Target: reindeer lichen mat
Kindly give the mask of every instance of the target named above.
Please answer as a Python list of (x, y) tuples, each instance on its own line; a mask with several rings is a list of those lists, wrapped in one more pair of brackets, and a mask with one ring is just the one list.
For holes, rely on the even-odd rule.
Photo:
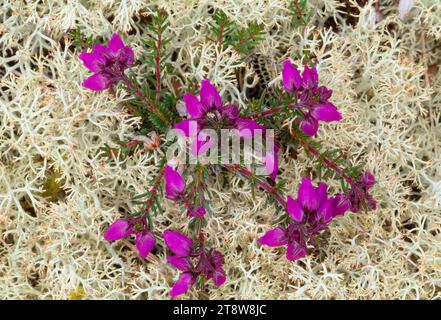
[(137, 299), (192, 298), (196, 299), (391, 298), (438, 298), (440, 294), (441, 206), (440, 110), (441, 4), (437, 1), (305, 1), (165, 1), (158, 5), (142, 1), (52, 1), (23, 6), (20, 1), (5, 0), (0, 21), (1, 74), (0, 117), (0, 231), (0, 296), (12, 298)]

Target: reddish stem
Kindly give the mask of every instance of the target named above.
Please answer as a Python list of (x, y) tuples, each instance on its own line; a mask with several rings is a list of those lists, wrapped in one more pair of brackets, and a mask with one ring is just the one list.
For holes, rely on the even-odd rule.
[(155, 105), (148, 102), (149, 98), (145, 95), (144, 95), (140, 89), (141, 88), (135, 88), (134, 84), (124, 75), (123, 75), (122, 79), (124, 82), (126, 86), (135, 91), (136, 95), (140, 97), (142, 99), (147, 102), (146, 106), (148, 110), (149, 111), (159, 116), (165, 123), (169, 123), (169, 121), (158, 109)]
[(273, 114), (276, 113), (281, 112), (279, 111), (283, 109), (283, 106), (279, 106), (279, 107), (272, 109), (264, 111), (260, 113), (255, 114), (250, 116), (250, 119), (254, 120), (260, 118), (268, 116)]
[(279, 194), (275, 187), (272, 186), (268, 183), (257, 178), (252, 172), (245, 168), (240, 166), (241, 165), (226, 165), (225, 167), (235, 172), (237, 172), (249, 178), (254, 178), (254, 179), (258, 184), (260, 186), (267, 192), (273, 194), (274, 198), (280, 205), (286, 209), (287, 209), (287, 203), (283, 197)]
[(302, 20), (303, 24), (307, 25), (306, 24), (306, 22), (303, 17), (303, 14), (297, 0), (293, 0), (294, 5), (297, 13), (300, 19)]
[(357, 183), (347, 174), (333, 161), (327, 157), (321, 154), (320, 151), (315, 148), (302, 138), (297, 136), (294, 132), (290, 130), (290, 135), (307, 151), (317, 158), (321, 158), (321, 159), (326, 166), (331, 169), (337, 174), (343, 178), (364, 201), (365, 198), (364, 191), (360, 189)]
[(165, 173), (165, 167), (162, 169), (161, 169), (154, 181), (153, 185), (149, 192), (151, 194), (149, 199), (148, 199), (144, 208), (144, 211), (147, 212), (151, 207), (154, 201), (154, 196), (155, 196), (158, 189), (160, 183)]

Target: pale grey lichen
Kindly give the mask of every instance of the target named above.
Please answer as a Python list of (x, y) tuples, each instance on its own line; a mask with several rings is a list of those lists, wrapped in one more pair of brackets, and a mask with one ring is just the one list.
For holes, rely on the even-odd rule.
[[(441, 140), (441, 130), (430, 128), (429, 103), (433, 109), (435, 121), (439, 121), (441, 98), (441, 73), (430, 71), (430, 82), (425, 81), (426, 65), (439, 65), (441, 30), (441, 2), (434, 0), (417, 0), (404, 20), (399, 19), (397, 1), (381, 0), (382, 18), (376, 22), (360, 20), (354, 26), (344, 25), (341, 1), (310, 1), (315, 26), (293, 29), (288, 12), (288, 0), (262, 1), (180, 1), (77, 0), (32, 2), (3, 0), (0, 18), (0, 288), (1, 298), (66, 298), (79, 287), (84, 288), (84, 298), (166, 298), (174, 273), (164, 262), (165, 250), (162, 246), (145, 261), (139, 259), (130, 240), (109, 245), (102, 237), (106, 225), (120, 216), (119, 211), (132, 209), (130, 198), (143, 192), (154, 168), (152, 164), (158, 153), (138, 151), (131, 159), (106, 164), (98, 155), (101, 145), (134, 136), (139, 122), (125, 112), (120, 104), (124, 95), (96, 94), (83, 89), (80, 84), (87, 75), (75, 52), (70, 51), (66, 31), (79, 26), (87, 35), (107, 36), (117, 31), (125, 33), (125, 41), (135, 47), (135, 55), (142, 53), (141, 38), (146, 30), (141, 18), (161, 7), (169, 13), (173, 40), (169, 46), (178, 53), (173, 65), (182, 81), (199, 80), (207, 76), (243, 109), (247, 105), (244, 90), (240, 91), (231, 67), (246, 66), (242, 88), (256, 85), (255, 73), (229, 48), (219, 49), (207, 40), (210, 7), (219, 7), (242, 26), (252, 21), (263, 23), (268, 32), (258, 51), (274, 57), (276, 66), (302, 49), (318, 57), (321, 79), (335, 89), (334, 98), (345, 118), (321, 132), (326, 145), (343, 148), (351, 160), (366, 164), (379, 180), (373, 194), (379, 201), (379, 209), (368, 214), (350, 215), (334, 223), (320, 252), (291, 264), (279, 252), (258, 246), (256, 240), (273, 222), (272, 208), (263, 209), (264, 198), (254, 197), (249, 185), (234, 177), (226, 190), (218, 180), (209, 190), (213, 214), (208, 221), (207, 232), (217, 234), (214, 245), (225, 253), (228, 284), (207, 293), (210, 298), (264, 299), (273, 298), (440, 298), (441, 260), (441, 157), (433, 143)], [(48, 173), (58, 170), (66, 196), (55, 203), (40, 195)], [(165, 214), (155, 218), (160, 232), (171, 222), (176, 229), (187, 231), (186, 220), (170, 202), (164, 201)], [(280, 164), (287, 177), (300, 178), (314, 163), (300, 152), (296, 160), (287, 158)], [(334, 17), (340, 29), (333, 31), (324, 29), (324, 20)], [(426, 34), (426, 56), (422, 55), (421, 32)], [(138, 71), (140, 79), (154, 68), (146, 67)], [(287, 181), (294, 194), (298, 179)], [(187, 297), (202, 298), (195, 289)], [(172, 77), (165, 75), (165, 82), (172, 87)]]

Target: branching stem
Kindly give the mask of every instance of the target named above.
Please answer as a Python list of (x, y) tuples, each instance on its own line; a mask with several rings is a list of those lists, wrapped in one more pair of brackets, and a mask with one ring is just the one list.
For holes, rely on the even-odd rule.
[(287, 203), (284, 198), (280, 194), (276, 188), (268, 183), (262, 180), (247, 169), (241, 166), (236, 164), (237, 165), (225, 165), (225, 168), (229, 169), (229, 170), (240, 174), (248, 178), (252, 179), (261, 187), (268, 193), (272, 194), (275, 200), (285, 209), (287, 209)]

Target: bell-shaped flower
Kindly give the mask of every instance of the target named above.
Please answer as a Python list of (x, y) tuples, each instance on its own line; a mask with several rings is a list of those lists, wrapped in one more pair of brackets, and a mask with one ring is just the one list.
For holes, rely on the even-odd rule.
[(178, 257), (188, 257), (192, 251), (193, 241), (184, 235), (178, 232), (176, 232), (169, 230), (163, 232), (163, 237), (167, 246), (170, 250), (172, 252)]
[(128, 220), (124, 219), (118, 219), (111, 224), (106, 232), (105, 231), (104, 238), (108, 241), (113, 241), (122, 239), (127, 237), (132, 234), (133, 230), (133, 228), (131, 224)]
[(189, 272), (185, 272), (180, 275), (179, 279), (175, 282), (172, 288), (169, 293), (171, 297), (175, 298), (176, 297), (185, 293), (194, 285), (197, 279), (197, 277), (193, 274)]
[(332, 219), (337, 216), (343, 214), (348, 210), (349, 206), (348, 202), (343, 200), (342, 195), (337, 195), (333, 197), (328, 197), (327, 185), (321, 182), (316, 188), (308, 177), (302, 180), (298, 190), (297, 199), (288, 196), (286, 204), (288, 214), (292, 221), (287, 228), (277, 227), (266, 232), (263, 236), (258, 239), (259, 244), (272, 247), (287, 246), (286, 258), (291, 261), (299, 259), (307, 255), (308, 251), (308, 246), (315, 245), (314, 237), (324, 230)]
[(172, 200), (176, 200), (181, 198), (184, 196), (186, 189), (186, 182), (178, 172), (167, 165), (165, 169), (165, 189), (166, 197)]
[(298, 70), (292, 64), (290, 60), (287, 60), (283, 62), (282, 75), (283, 85), (286, 90), (293, 93), (300, 89), (302, 83), (302, 79)]
[(87, 68), (94, 73), (82, 83), (83, 86), (92, 90), (97, 91), (111, 88), (115, 82), (123, 79), (125, 69), (134, 64), (134, 54), (132, 49), (124, 44), (119, 35), (113, 34), (107, 46), (100, 44), (95, 44), (92, 48), (92, 52), (84, 52), (80, 53), (79, 57)]
[(139, 254), (142, 258), (146, 258), (150, 252), (151, 252), (155, 245), (156, 241), (153, 235), (150, 231), (145, 230), (145, 231), (138, 232), (136, 235), (136, 246), (138, 250)]

